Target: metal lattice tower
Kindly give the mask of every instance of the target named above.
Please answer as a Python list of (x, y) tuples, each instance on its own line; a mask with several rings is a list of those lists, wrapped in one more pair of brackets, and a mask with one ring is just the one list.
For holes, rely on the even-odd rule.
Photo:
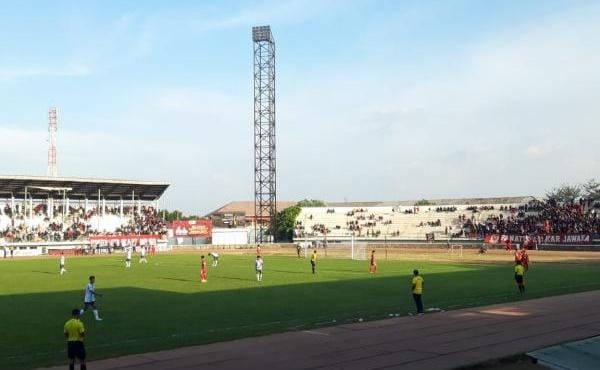
[(275, 220), (276, 214), (276, 154), (275, 131), (275, 43), (269, 26), (252, 27), (252, 36), (254, 44), (254, 179), (255, 201), (255, 242), (259, 243), (268, 241), (264, 231), (272, 226)]
[(57, 164), (57, 143), (56, 139), (57, 135), (57, 108), (52, 106), (49, 110), (49, 127), (48, 125), (49, 137), (48, 162), (47, 175), (53, 177), (57, 177), (58, 173)]

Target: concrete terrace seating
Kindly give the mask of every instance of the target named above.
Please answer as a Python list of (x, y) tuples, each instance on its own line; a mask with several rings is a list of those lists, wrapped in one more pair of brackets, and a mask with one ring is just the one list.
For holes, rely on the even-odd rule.
[[(344, 239), (355, 237), (373, 239), (406, 239), (425, 240), (427, 233), (434, 233), (436, 240), (444, 240), (453, 234), (462, 233), (464, 221), (458, 219), (460, 215), (476, 224), (485, 222), (489, 216), (497, 216), (501, 214), (506, 218), (515, 212), (509, 211), (509, 207), (518, 208), (522, 203), (470, 204), (438, 204), (429, 206), (382, 206), (374, 205), (362, 206), (355, 204), (351, 206), (306, 207), (302, 209), (296, 220), (295, 238)], [(439, 208), (452, 210), (447, 212), (435, 211)], [(469, 207), (476, 207), (477, 212), (473, 212)]]

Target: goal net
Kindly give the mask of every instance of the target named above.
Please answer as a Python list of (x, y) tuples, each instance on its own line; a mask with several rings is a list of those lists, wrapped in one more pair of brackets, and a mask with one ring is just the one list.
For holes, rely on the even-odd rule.
[(349, 242), (332, 243), (328, 243), (326, 247), (326, 252), (328, 257), (345, 258), (356, 260), (367, 260), (367, 252), (368, 246), (366, 242), (349, 241)]

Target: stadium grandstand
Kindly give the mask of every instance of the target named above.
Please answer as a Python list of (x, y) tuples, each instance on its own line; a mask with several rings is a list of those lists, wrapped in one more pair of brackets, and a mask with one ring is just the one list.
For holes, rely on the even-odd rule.
[(94, 236), (105, 235), (151, 235), (157, 237), (165, 236), (167, 232), (166, 224), (158, 215), (158, 201), (168, 187), (168, 183), (160, 182), (54, 177), (16, 176), (0, 176), (0, 238), (4, 244), (76, 241), (82, 241)]
[(584, 198), (568, 204), (557, 204), (538, 200), (530, 196), (521, 197), (456, 199), (439, 199), (427, 201), (427, 205), (418, 205), (419, 201), (387, 202), (378, 202), (328, 203), (323, 207), (303, 207), (296, 221), (294, 232), (294, 241), (340, 242), (351, 240), (382, 241), (394, 241), (415, 240), (426, 241), (460, 239), (469, 239), (482, 240), (491, 235), (498, 235), (497, 242), (512, 240), (519, 242), (531, 235), (532, 241), (537, 236), (541, 244), (549, 240), (563, 241), (570, 238), (588, 243), (600, 235), (600, 202)]
[[(167, 224), (158, 213), (159, 200), (170, 184), (161, 182), (52, 177), (15, 176), (0, 176), (0, 244), (24, 248), (53, 244), (85, 244), (87, 249), (94, 244), (124, 246), (122, 238), (127, 238), (129, 244), (137, 241), (131, 236), (144, 236), (154, 243), (159, 240), (166, 245), (213, 244), (220, 245), (252, 244), (254, 224), (260, 221), (255, 214), (254, 201), (237, 201), (231, 202), (209, 213), (200, 220), (177, 220)], [(427, 201), (367, 202), (329, 202), (321, 207), (302, 207), (294, 223), (293, 242), (309, 242), (315, 244), (356, 241), (394, 243), (460, 240), (505, 243), (508, 239), (519, 243), (528, 238), (542, 244), (550, 242), (592, 243), (600, 236), (600, 201), (583, 197), (569, 203), (554, 203), (529, 196), (513, 197), (450, 199), (436, 199)], [(276, 209), (280, 212), (298, 203), (290, 201), (278, 201)]]

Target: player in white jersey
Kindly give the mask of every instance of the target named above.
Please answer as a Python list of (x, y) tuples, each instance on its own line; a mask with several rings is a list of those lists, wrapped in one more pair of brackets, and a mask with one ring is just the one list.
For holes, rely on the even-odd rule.
[(263, 261), (262, 257), (260, 255), (256, 257), (255, 266), (257, 281), (262, 281)]
[(213, 258), (212, 267), (216, 267), (218, 266), (219, 254), (216, 252), (210, 252), (209, 255)]
[(89, 308), (87, 307), (92, 307), (95, 319), (98, 321), (103, 321), (99, 316), (98, 310), (95, 305), (96, 297), (97, 296), (101, 297), (103, 295), (95, 291), (95, 276), (89, 276), (89, 282), (86, 287), (85, 291), (84, 302), (84, 308), (80, 310), (80, 316)]
[(146, 257), (146, 247), (144, 246), (142, 246), (140, 252), (140, 258), (139, 263), (148, 263)]
[(128, 249), (127, 247), (126, 256), (125, 267), (128, 268), (132, 267), (131, 266), (132, 249), (130, 246)]
[(67, 271), (65, 267), (65, 259), (64, 252), (61, 251), (61, 255), (59, 265), (60, 271), (60, 275), (62, 275)]

